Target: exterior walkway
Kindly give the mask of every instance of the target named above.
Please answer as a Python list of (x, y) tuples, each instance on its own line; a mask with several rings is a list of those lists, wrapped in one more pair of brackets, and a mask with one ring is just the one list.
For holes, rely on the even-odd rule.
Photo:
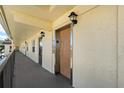
[(40, 65), (34, 62), (30, 59), (22, 54), (23, 53), (17, 52), (16, 51), (15, 58), (15, 65), (14, 76), (15, 74), (14, 78), (13, 87), (16, 88), (71, 88), (71, 85), (68, 79), (64, 78), (63, 76), (51, 74), (51, 73), (42, 68), (41, 67)]

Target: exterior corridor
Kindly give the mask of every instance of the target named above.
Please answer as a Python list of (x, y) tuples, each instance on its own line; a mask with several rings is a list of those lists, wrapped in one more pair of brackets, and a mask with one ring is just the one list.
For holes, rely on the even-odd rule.
[(21, 53), (20, 52), (16, 52), (15, 55), (15, 63), (14, 74), (14, 78), (13, 87), (16, 88), (71, 88), (71, 86), (70, 81), (65, 78), (62, 76), (58, 75), (54, 75), (45, 70), (46, 69), (41, 68), (41, 66), (39, 64), (35, 63), (30, 59)]

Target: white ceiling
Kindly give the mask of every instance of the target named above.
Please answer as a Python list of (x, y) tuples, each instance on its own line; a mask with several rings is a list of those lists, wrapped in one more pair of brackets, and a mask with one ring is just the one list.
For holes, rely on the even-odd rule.
[(11, 10), (26, 14), (32, 16), (39, 18), (44, 19), (51, 21), (54, 21), (55, 20), (68, 11), (73, 8), (74, 8), (74, 5), (21, 5), (19, 6), (16, 5), (12, 6), (7, 6), (10, 10), (11, 12)]
[(50, 30), (51, 25), (52, 27), (52, 22), (53, 22), (59, 18), (61, 16), (76, 6), (74, 5), (7, 5), (3, 6), (3, 7), (6, 17), (10, 30), (11, 33), (13, 38), (14, 42), (18, 45), (23, 41), (27, 39), (33, 35), (39, 32), (41, 29)]
[(35, 34), (39, 32), (40, 30), (40, 28), (32, 26), (29, 26), (29, 25), (16, 22), (15, 27), (16, 31), (15, 32), (15, 36), (16, 40), (14, 41), (18, 42), (18, 41), (22, 42), (31, 37)]

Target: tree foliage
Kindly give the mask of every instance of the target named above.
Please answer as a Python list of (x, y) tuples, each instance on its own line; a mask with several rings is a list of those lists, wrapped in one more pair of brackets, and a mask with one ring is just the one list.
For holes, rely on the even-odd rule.
[(4, 48), (4, 45), (0, 45), (0, 54)]

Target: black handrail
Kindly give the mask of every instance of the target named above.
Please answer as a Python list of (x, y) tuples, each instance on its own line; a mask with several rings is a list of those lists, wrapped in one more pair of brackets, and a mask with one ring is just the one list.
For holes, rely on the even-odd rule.
[(11, 52), (4, 60), (3, 58), (3, 61), (0, 65), (0, 88), (12, 88), (13, 84), (14, 68), (15, 58), (15, 51)]

